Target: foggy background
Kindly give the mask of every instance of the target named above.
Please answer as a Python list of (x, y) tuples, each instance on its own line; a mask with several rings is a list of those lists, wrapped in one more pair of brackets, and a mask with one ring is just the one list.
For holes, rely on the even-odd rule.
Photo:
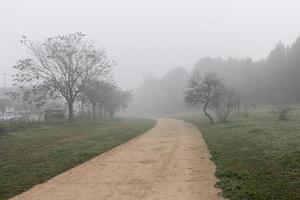
[(159, 78), (175, 67), (181, 66), (190, 71), (200, 58), (207, 56), (216, 57), (235, 57), (239, 58), (250, 57), (255, 60), (266, 58), (271, 50), (279, 40), (286, 44), (290, 44), (296, 39), (300, 32), (300, 16), (299, 9), (300, 3), (296, 0), (284, 0), (279, 1), (273, 0), (207, 0), (203, 1), (195, 0), (167, 0), (163, 1), (155, 0), (150, 1), (132, 0), (79, 0), (49, 0), (45, 1), (33, 0), (9, 0), (1, 2), (0, 11), (0, 22), (1, 26), (0, 37), (0, 67), (1, 71), (0, 82), (3, 86), (3, 73), (7, 73), (6, 78), (6, 86), (11, 85), (12, 66), (15, 65), (17, 59), (27, 55), (24, 48), (19, 42), (22, 35), (26, 35), (30, 39), (40, 41), (50, 36), (80, 31), (84, 33), (90, 38), (94, 39), (98, 47), (106, 49), (111, 59), (117, 61), (118, 65), (114, 70), (116, 79), (121, 87), (126, 89), (137, 88), (150, 73)]

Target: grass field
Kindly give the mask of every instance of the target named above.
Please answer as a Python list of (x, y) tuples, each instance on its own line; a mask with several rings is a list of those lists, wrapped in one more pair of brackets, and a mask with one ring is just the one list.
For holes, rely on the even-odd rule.
[(99, 122), (85, 121), (86, 122), (63, 123), (52, 125), (46, 125), (22, 131), (7, 133), (0, 138), (0, 200), (3, 200), (29, 189), (34, 185), (45, 181), (52, 177), (69, 169), (120, 144), (121, 144), (153, 127), (155, 123), (154, 120), (144, 119), (119, 119)]
[(286, 121), (278, 121), (275, 115), (265, 111), (251, 113), (248, 118), (234, 119), (226, 123), (211, 125), (206, 119), (198, 117), (187, 117), (184, 119), (198, 126), (204, 137), (214, 160), (217, 166), (217, 177), (221, 180), (217, 185), (223, 189), (223, 196), (228, 197), (232, 200), (300, 200), (300, 115), (299, 111), (293, 113), (290, 120)]

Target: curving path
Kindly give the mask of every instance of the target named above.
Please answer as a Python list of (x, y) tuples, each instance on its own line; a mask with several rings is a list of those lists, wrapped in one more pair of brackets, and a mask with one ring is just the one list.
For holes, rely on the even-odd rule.
[(158, 119), (155, 127), (149, 131), (133, 139), (126, 143), (96, 157), (85, 163), (55, 177), (45, 183), (36, 186), (24, 193), (13, 198), (13, 200), (145, 200), (217, 200), (222, 198), (217, 195), (220, 190), (214, 187), (217, 180), (214, 175), (215, 169), (214, 163), (209, 159), (210, 157), (207, 147), (200, 133), (196, 127), (188, 123), (179, 120), (171, 119)]

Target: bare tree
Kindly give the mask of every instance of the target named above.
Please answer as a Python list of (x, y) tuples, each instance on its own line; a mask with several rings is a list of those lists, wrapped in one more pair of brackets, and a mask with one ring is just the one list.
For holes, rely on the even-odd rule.
[(108, 60), (105, 51), (101, 51), (96, 49), (91, 41), (84, 40), (84, 34), (80, 33), (75, 33), (73, 34), (63, 35), (49, 38), (41, 42), (33, 42), (24, 36), (21, 41), (27, 48), (31, 57), (26, 59), (19, 60), (14, 68), (18, 70), (18, 73), (14, 75), (15, 85), (29, 88), (47, 90), (46, 95), (50, 97), (59, 96), (63, 97), (67, 102), (69, 114), (69, 120), (73, 121), (73, 107), (74, 101), (79, 94), (96, 80), (102, 79), (110, 73), (113, 63)]
[(218, 78), (216, 74), (211, 72), (201, 75), (199, 71), (194, 71), (191, 77), (189, 81), (188, 79), (188, 85), (185, 92), (185, 101), (190, 104), (195, 105), (203, 104), (203, 111), (206, 116), (207, 116), (212, 124), (214, 123), (213, 117), (208, 113), (208, 110), (211, 103), (215, 100), (221, 95), (220, 91), (223, 86), (223, 85), (222, 81)]
[(234, 88), (228, 88), (224, 85), (220, 90), (220, 95), (215, 99), (211, 102), (210, 106), (210, 110), (212, 110), (212, 111), (219, 120), (221, 122), (226, 122), (229, 116), (233, 111), (239, 104), (240, 99), (238, 94)]

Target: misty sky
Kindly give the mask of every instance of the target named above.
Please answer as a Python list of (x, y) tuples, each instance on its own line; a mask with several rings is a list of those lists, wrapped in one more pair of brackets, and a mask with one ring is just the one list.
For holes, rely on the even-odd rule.
[(159, 77), (174, 67), (180, 66), (191, 69), (198, 59), (204, 56), (241, 57), (249, 56), (255, 59), (264, 58), (279, 40), (286, 44), (293, 42), (300, 33), (300, 1), (293, 0), (184, 0), (69, 0), (2, 0), (0, 4), (0, 22), (1, 26), (0, 37), (0, 85), (3, 86), (3, 72), (7, 73), (7, 85), (11, 84), (10, 76), (14, 72), (11, 68), (15, 63), (17, 59), (26, 56), (25, 48), (18, 42), (23, 34), (33, 40), (40, 40), (49, 36), (70, 33), (79, 31), (85, 33), (90, 38), (95, 40), (97, 46), (107, 50), (111, 58), (115, 60), (119, 65), (115, 70), (115, 75), (121, 87), (126, 88), (133, 88), (141, 82), (143, 74), (151, 71), (154, 75)]

